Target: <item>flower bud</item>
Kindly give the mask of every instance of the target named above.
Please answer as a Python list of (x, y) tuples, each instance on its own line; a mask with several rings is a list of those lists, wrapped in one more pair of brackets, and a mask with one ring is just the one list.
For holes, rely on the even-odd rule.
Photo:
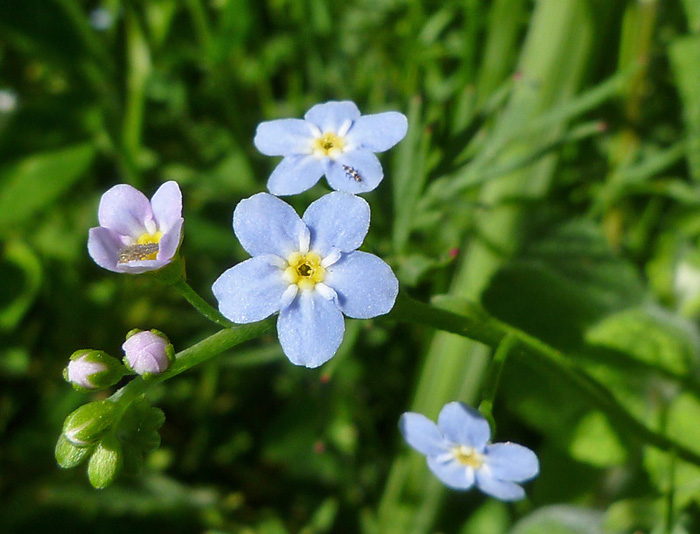
[(100, 438), (104, 433), (110, 429), (114, 422), (116, 414), (115, 403), (108, 400), (104, 400), (83, 405), (68, 416), (65, 421), (63, 429), (63, 434), (68, 441), (77, 447), (86, 447), (92, 444)]
[(88, 475), (91, 485), (98, 489), (107, 487), (112, 484), (121, 471), (123, 466), (124, 455), (119, 440), (111, 433), (105, 436), (98, 445), (92, 455), (88, 464)]
[(100, 350), (78, 350), (71, 356), (68, 364), (63, 373), (65, 380), (71, 383), (75, 389), (82, 390), (103, 389), (111, 386), (117, 383), (125, 374), (125, 370), (120, 361)]
[(157, 330), (143, 331), (136, 329), (128, 333), (126, 342), (121, 346), (125, 353), (124, 364), (131, 370), (141, 375), (148, 375), (162, 373), (169, 367), (171, 361), (174, 357), (174, 350), (167, 337)]

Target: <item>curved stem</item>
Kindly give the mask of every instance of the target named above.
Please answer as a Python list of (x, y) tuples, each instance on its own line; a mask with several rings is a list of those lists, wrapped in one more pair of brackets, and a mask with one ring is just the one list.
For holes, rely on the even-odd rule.
[(653, 447), (667, 452), (674, 451), (676, 457), (696, 465), (700, 466), (700, 454), (670, 438), (649, 428), (638, 420), (619, 403), (612, 392), (594, 379), (562, 353), (556, 349), (520, 330), (496, 320), (474, 305), (464, 306), (463, 314), (436, 308), (413, 299), (405, 295), (400, 295), (395, 308), (387, 318), (426, 325), (470, 338), (496, 348), (506, 336), (512, 336), (516, 339), (519, 352), (551, 373), (557, 374), (559, 378), (574, 387), (587, 398), (590, 403), (607, 415), (619, 425)]
[(227, 319), (217, 310), (205, 301), (183, 278), (174, 283), (173, 286), (193, 307), (205, 317), (216, 324), (225, 328), (231, 327), (233, 323)]

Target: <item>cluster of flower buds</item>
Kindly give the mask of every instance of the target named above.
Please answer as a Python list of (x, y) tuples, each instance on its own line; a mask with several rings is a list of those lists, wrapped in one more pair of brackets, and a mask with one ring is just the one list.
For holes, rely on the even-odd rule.
[(144, 454), (158, 447), (160, 438), (157, 432), (165, 420), (162, 411), (149, 405), (145, 400), (139, 399), (123, 407), (119, 401), (106, 400), (93, 402), (83, 405), (67, 417), (55, 450), (55, 454), (58, 464), (64, 468), (72, 468), (88, 460), (88, 476), (92, 485), (97, 488), (103, 488), (111, 484), (122, 471), (137, 473), (142, 463)]
[[(157, 431), (164, 422), (163, 411), (152, 407), (144, 400), (138, 400), (122, 405), (121, 401), (108, 399), (89, 403), (78, 408), (65, 419), (63, 430), (55, 450), (56, 459), (62, 468), (72, 468), (88, 460), (88, 477), (93, 487), (102, 488), (111, 484), (122, 471), (136, 473), (140, 469), (144, 454), (158, 447), (160, 439)], [(64, 371), (64, 378), (80, 391), (106, 389), (116, 384), (125, 376), (131, 374), (141, 375), (146, 380), (167, 370), (174, 359), (174, 350), (167, 337), (157, 330), (145, 331), (136, 329), (129, 332), (122, 347), (124, 354), (122, 362), (102, 351), (89, 349), (76, 351), (71, 357)]]

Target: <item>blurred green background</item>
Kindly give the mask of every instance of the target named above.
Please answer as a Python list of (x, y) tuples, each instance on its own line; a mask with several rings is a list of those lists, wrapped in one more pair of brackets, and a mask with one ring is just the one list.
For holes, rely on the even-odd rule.
[[(700, 532), (700, 470), (648, 446), (550, 373), (515, 355), (507, 361), (495, 406), (496, 440), (520, 442), (538, 451), (543, 469), (524, 502), (508, 506), (475, 493), (447, 492), (428, 472), (423, 458), (402, 443), (396, 425), (401, 412), (411, 409), (435, 418), (445, 401), (479, 402), (490, 359), (489, 350), (465, 339), (383, 319), (348, 322), (345, 340), (336, 358), (316, 371), (297, 368), (288, 363), (273, 335), (243, 346), (156, 388), (149, 399), (166, 413), (161, 447), (147, 458), (145, 472), (104, 490), (91, 489), (83, 467), (63, 472), (55, 463), (53, 449), (66, 414), (101, 395), (76, 393), (60, 377), (72, 351), (82, 348), (102, 349), (118, 357), (125, 333), (134, 327), (162, 329), (180, 351), (216, 330), (175, 294), (148, 278), (103, 272), (87, 257), (86, 241), (101, 194), (115, 183), (128, 183), (151, 195), (165, 180), (178, 180), (184, 195), (185, 238), (182, 248), (190, 283), (212, 304), (211, 284), (226, 268), (246, 258), (231, 230), (231, 213), (238, 200), (263, 190), (276, 161), (257, 154), (251, 142), (259, 121), (300, 116), (315, 103), (351, 98), (365, 114), (398, 109), (410, 118), (407, 139), (382, 157), (386, 181), (366, 197), (372, 206), (372, 227), (363, 248), (384, 257), (395, 269), (405, 291), (422, 300), (443, 294), (442, 303), (458, 311), (468, 300), (559, 349), (613, 391), (618, 401), (654, 430), (700, 451), (699, 350), (700, 280), (700, 3), (696, 0), (359, 0), (351, 3), (316, 0), (2, 0), (0, 10), (0, 532), (196, 532), (257, 534), (444, 533), (476, 534)], [(300, 210), (327, 190), (324, 182), (290, 201)]]

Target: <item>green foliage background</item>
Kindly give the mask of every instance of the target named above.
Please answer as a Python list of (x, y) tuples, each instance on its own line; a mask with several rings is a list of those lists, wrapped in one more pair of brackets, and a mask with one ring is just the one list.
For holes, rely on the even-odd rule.
[[(18, 101), (0, 112), (0, 532), (194, 532), (262, 534), (305, 533), (449, 533), (472, 534), (700, 532), (700, 469), (652, 446), (610, 412), (599, 411), (555, 371), (516, 353), (507, 359), (494, 407), (497, 441), (513, 440), (537, 450), (543, 470), (527, 487), (529, 500), (511, 506), (471, 493), (448, 492), (429, 474), (422, 457), (402, 443), (396, 425), (401, 412), (411, 409), (435, 418), (445, 401), (480, 402), (491, 358), (489, 348), (460, 337), (385, 319), (348, 323), (345, 341), (336, 357), (318, 370), (299, 369), (288, 363), (273, 335), (247, 344), (157, 387), (149, 399), (166, 413), (161, 447), (148, 456), (143, 475), (123, 478), (106, 490), (92, 490), (83, 469), (59, 470), (52, 453), (65, 416), (83, 403), (103, 397), (74, 392), (60, 377), (69, 355), (78, 348), (96, 348), (118, 356), (125, 334), (134, 327), (163, 330), (179, 351), (216, 330), (179, 297), (147, 277), (121, 276), (101, 270), (87, 257), (86, 241), (101, 194), (115, 183), (129, 183), (150, 195), (166, 180), (177, 179), (184, 193), (185, 238), (182, 248), (190, 283), (211, 303), (210, 285), (222, 271), (247, 257), (231, 232), (231, 213), (238, 200), (262, 190), (275, 162), (256, 153), (251, 141), (260, 120), (300, 116), (318, 101), (353, 99), (365, 113), (399, 109), (410, 118), (408, 138), (382, 158), (386, 177), (379, 189), (365, 196), (372, 206), (372, 228), (363, 248), (384, 257), (395, 269), (405, 292), (459, 312), (480, 304), (487, 312), (560, 350), (577, 369), (610, 388), (619, 404), (653, 431), (700, 453), (700, 250), (700, 4), (695, 0), (355, 0), (143, 0), (6, 0), (0, 3), (0, 88), (11, 90)], [(93, 28), (90, 17), (96, 8), (108, 10), (114, 22), (105, 30)], [(322, 184), (290, 201), (300, 210), (326, 191)]]

